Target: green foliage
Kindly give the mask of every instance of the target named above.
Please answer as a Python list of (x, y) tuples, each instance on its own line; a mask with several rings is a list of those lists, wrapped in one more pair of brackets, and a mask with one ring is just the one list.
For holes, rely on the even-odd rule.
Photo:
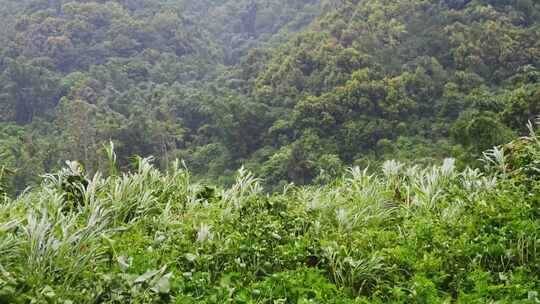
[(537, 125), (522, 122), (535, 119), (540, 112), (540, 4), (530, 0), (425, 1), (421, 0), (204, 0), (18, 1), (0, 0), (0, 273), (0, 303), (538, 303), (540, 286), (540, 142)]
[(473, 148), (475, 153), (480, 153), (490, 148), (491, 147), (500, 145), (508, 141), (515, 136), (512, 131), (498, 120), (497, 116), (494, 113), (488, 112), (486, 113), (464, 113), (457, 121), (454, 127), (454, 131), (456, 134), (457, 140), (462, 142), (464, 146)]
[(2, 199), (5, 199), (5, 195), (6, 197), (8, 191), (6, 183), (8, 176), (14, 174), (14, 172), (8, 168), (7, 168), (2, 165), (1, 167), (0, 165), (0, 196), (2, 196)]
[[(0, 29), (0, 84), (5, 89), (0, 96), (1, 121), (25, 126), (25, 138), (38, 132), (42, 140), (51, 144), (38, 149), (40, 153), (20, 152), (32, 154), (32, 163), (42, 163), (46, 169), (58, 168), (66, 158), (80, 161), (90, 173), (103, 170), (101, 148), (111, 140), (117, 143), (118, 168), (125, 169), (132, 155), (156, 155), (161, 167), (166, 168), (172, 159), (209, 147), (218, 147), (227, 156), (203, 166), (197, 164), (205, 162), (204, 155), (194, 155), (190, 164), (202, 176), (210, 179), (238, 166), (240, 158), (248, 157), (262, 143), (260, 135), (268, 123), (263, 117), (266, 109), (221, 85), (217, 79), (225, 70), (224, 64), (234, 64), (251, 48), (261, 45), (276, 45), (291, 33), (307, 25), (320, 12), (317, 1), (288, 1), (285, 6), (279, 1), (167, 1), (92, 1), (80, 2), (67, 0), (48, 2), (30, 0), (17, 2), (1, 1), (2, 25)], [(33, 175), (19, 169), (17, 179), (29, 185)]]
[[(261, 176), (266, 191), (288, 184), (325, 184), (340, 175), (345, 165), (380, 166), (387, 158), (430, 165), (450, 156), (459, 160), (459, 166), (476, 165), (483, 151), (526, 132), (522, 121), (533, 120), (540, 112), (539, 76), (540, 58), (539, 36), (540, 6), (531, 0), (487, 1), (359, 0), (355, 1), (277, 0), (71, 1), (5, 1), (0, 1), (0, 87), (0, 121), (10, 127), (21, 126), (21, 134), (8, 136), (0, 151), (10, 150), (9, 168), (17, 169), (10, 186), (16, 193), (37, 182), (36, 174), (58, 169), (66, 159), (79, 161), (90, 175), (98, 171), (118, 174), (128, 168), (132, 155), (154, 156), (158, 167), (165, 170), (174, 158), (184, 159), (196, 179), (220, 185), (232, 185), (234, 172), (243, 165)], [(116, 170), (103, 156), (102, 147), (112, 141), (116, 146)]]
[[(308, 27), (279, 48), (264, 55), (265, 65), (251, 56), (237, 67), (237, 76), (245, 81), (243, 88), (249, 95), (274, 108), (274, 122), (265, 140), (278, 148), (295, 143), (308, 133), (318, 135), (322, 153), (336, 154), (345, 163), (378, 163), (386, 157), (408, 160), (420, 157), (429, 162), (449, 154), (473, 164), (484, 150), (512, 139), (516, 132), (524, 132), (522, 123), (538, 115), (537, 55), (532, 55), (539, 49), (535, 43), (538, 32), (534, 26), (539, 19), (526, 17), (538, 14), (538, 6), (523, 2), (503, 1), (447, 1), (442, 3), (421, 1), (366, 1), (331, 1), (323, 6), (328, 10)], [(402, 150), (404, 138), (423, 143)], [(525, 14), (524, 6), (531, 11)]]
[[(165, 173), (151, 165), (152, 159), (137, 158), (132, 172), (121, 175), (87, 177), (79, 163), (68, 162), (68, 167), (46, 177), (41, 185), (14, 198), (6, 198), (0, 207), (0, 300), (11, 303), (41, 302), (70, 303), (421, 303), (447, 302), (468, 303), (516, 301), (526, 303), (538, 301), (540, 253), (538, 229), (540, 140), (531, 124), (530, 136), (485, 153), (485, 170), (467, 168), (459, 172), (454, 159), (446, 159), (441, 166), (408, 166), (396, 161), (388, 161), (374, 174), (355, 166), (326, 186), (287, 187), (271, 195), (264, 194), (259, 180), (244, 169), (240, 170), (233, 185), (223, 190), (193, 182), (188, 172), (177, 162)], [(328, 155), (323, 163), (333, 164), (335, 157)], [(109, 156), (115, 154), (110, 146)]]

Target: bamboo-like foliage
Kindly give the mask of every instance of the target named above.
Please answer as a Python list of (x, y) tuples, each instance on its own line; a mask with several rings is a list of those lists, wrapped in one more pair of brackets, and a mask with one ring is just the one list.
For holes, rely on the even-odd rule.
[[(66, 167), (57, 173), (46, 176), (41, 186), (23, 193), (17, 199), (7, 199), (0, 208), (0, 286), (26, 286), (24, 291), (11, 290), (14, 295), (22, 293), (35, 298), (44, 296), (53, 299), (78, 299), (83, 302), (110, 301), (114, 298), (145, 302), (169, 294), (181, 300), (183, 292), (191, 292), (202, 298), (212, 289), (185, 286), (211, 286), (231, 283), (227, 274), (242, 273), (245, 277), (241, 284), (249, 284), (288, 268), (293, 269), (304, 262), (321, 270), (330, 284), (349, 290), (352, 295), (365, 296), (384, 285), (397, 273), (414, 270), (395, 264), (400, 255), (388, 247), (405, 242), (423, 244), (422, 230), (414, 224), (440, 222), (455, 228), (465, 217), (469, 226), (485, 217), (478, 215), (469, 215), (472, 209), (490, 213), (498, 207), (491, 200), (515, 200), (515, 194), (504, 189), (515, 184), (510, 180), (521, 170), (511, 163), (515, 159), (502, 148), (496, 148), (485, 153), (486, 170), (473, 169), (457, 170), (455, 159), (445, 159), (441, 164), (428, 167), (410, 166), (394, 161), (385, 162), (379, 174), (357, 167), (350, 168), (343, 177), (325, 186), (287, 187), (283, 192), (270, 195), (264, 193), (258, 179), (244, 169), (239, 170), (235, 185), (222, 191), (213, 192), (193, 181), (182, 163), (176, 162), (164, 173), (152, 166), (153, 158), (137, 158), (135, 169), (130, 173), (87, 176), (81, 165), (75, 162), (67, 162)], [(520, 233), (509, 241), (515, 250), (515, 257), (491, 253), (480, 256), (476, 265), (503, 272), (540, 261), (536, 235)], [(507, 204), (508, 217), (527, 212), (525, 199)], [(526, 231), (535, 227), (529, 219), (516, 217)], [(111, 168), (115, 167), (114, 151), (110, 148)], [(537, 142), (537, 135), (532, 130), (529, 141)], [(532, 157), (536, 160), (539, 144)]]

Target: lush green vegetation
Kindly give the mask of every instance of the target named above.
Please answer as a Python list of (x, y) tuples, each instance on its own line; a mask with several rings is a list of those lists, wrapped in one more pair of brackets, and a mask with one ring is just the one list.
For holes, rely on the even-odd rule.
[(155, 155), (162, 169), (172, 160), (195, 154), (189, 165), (200, 172), (205, 169), (196, 167), (217, 154), (223, 153), (212, 162), (212, 173), (239, 168), (239, 157), (253, 151), (246, 148), (237, 154), (228, 151), (236, 144), (248, 145), (238, 133), (257, 116), (251, 113), (253, 102), (233, 91), (223, 89), (217, 77), (223, 73), (227, 64), (234, 64), (249, 48), (276, 44), (307, 24), (320, 12), (320, 5), (315, 1), (158, 1), (25, 1), (15, 2), (2, 0), (0, 4), (6, 17), (1, 19), (0, 32), (0, 147), (1, 164), (17, 170), (16, 176), (11, 182), (13, 188), (19, 192), (34, 180), (37, 173), (44, 173), (59, 167), (65, 159), (77, 159), (91, 172), (97, 172), (102, 161), (100, 148), (111, 139), (116, 143), (120, 162), (124, 167), (132, 155)]
[(538, 126), (532, 123), (540, 113), (540, 4), (533, 0), (25, 0), (0, 0), (0, 303), (540, 303), (540, 140)]
[(270, 190), (291, 182), (298, 185), (325, 182), (341, 175), (347, 166), (355, 165), (375, 167), (390, 158), (430, 165), (452, 155), (461, 169), (467, 164), (475, 166), (482, 152), (524, 133), (523, 122), (532, 119), (540, 112), (539, 75), (540, 5), (530, 0), (477, 0), (473, 1), (383, 0), (326, 1), (308, 0), (211, 0), (200, 1), (172, 0), (77, 1), (1, 0), (0, 39), (0, 165), (16, 170), (9, 182), (11, 191), (20, 192), (28, 185), (40, 183), (36, 176), (60, 168), (65, 159), (79, 160), (90, 173), (103, 169), (102, 146), (112, 140), (116, 144), (120, 167), (126, 169), (132, 155), (154, 156), (158, 167), (164, 169), (175, 159), (183, 159), (196, 179), (223, 185), (232, 185), (234, 172), (243, 165), (262, 178), (265, 189)]
[(292, 185), (273, 195), (265, 194), (259, 180), (245, 170), (240, 170), (233, 186), (222, 191), (193, 182), (181, 163), (175, 162), (165, 174), (154, 168), (151, 159), (137, 158), (133, 172), (120, 175), (115, 166), (115, 155), (111, 147), (106, 150), (109, 160), (108, 176), (86, 174), (77, 162), (68, 162), (67, 167), (56, 174), (48, 175), (40, 186), (13, 199), (6, 198), (0, 207), (0, 302), (5, 303), (419, 303), (538, 303), (540, 286), (540, 137), (536, 136), (531, 124), (531, 135), (485, 153), (483, 170), (474, 169), (456, 170), (454, 159), (447, 159), (440, 165), (428, 167), (406, 166), (396, 161), (386, 161), (376, 175), (355, 167), (327, 186), (296, 187)]

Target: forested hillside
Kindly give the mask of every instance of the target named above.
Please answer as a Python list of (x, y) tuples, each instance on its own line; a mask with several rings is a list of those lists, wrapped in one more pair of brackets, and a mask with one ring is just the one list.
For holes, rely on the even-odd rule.
[[(102, 146), (110, 140), (116, 141), (122, 165), (133, 155), (156, 155), (163, 167), (174, 159), (191, 153), (191, 147), (205, 147), (209, 144), (219, 145), (226, 137), (237, 142), (226, 142), (231, 147), (241, 140), (235, 134), (240, 126), (234, 126), (239, 120), (237, 110), (248, 111), (247, 99), (232, 91), (222, 89), (221, 82), (216, 80), (228, 64), (234, 64), (250, 47), (275, 44), (307, 24), (318, 14), (320, 7), (313, 1), (162, 1), (29, 1), (23, 2), (1, 1), (7, 18), (2, 20), (0, 43), (1, 131), (0, 153), (3, 166), (18, 170), (12, 186), (21, 191), (36, 175), (59, 166), (66, 158), (79, 160), (91, 171), (97, 171), (102, 161)], [(237, 167), (226, 155), (224, 160), (217, 160), (216, 171)]]
[[(300, 182), (314, 178), (327, 165), (341, 162), (367, 165), (382, 158), (415, 159), (419, 161), (428, 161), (450, 155), (469, 161), (491, 146), (502, 143), (521, 131), (522, 122), (533, 118), (539, 113), (538, 66), (540, 58), (538, 18), (539, 6), (530, 1), (452, 1), (354, 1), (339, 5), (269, 56), (269, 60), (249, 58), (239, 68), (237, 75), (245, 81), (242, 89), (272, 109), (272, 125), (266, 134), (266, 144), (276, 149), (258, 159), (259, 164), (267, 158), (266, 164), (278, 166), (266, 170), (274, 181), (288, 176)], [(293, 176), (280, 165), (285, 162), (297, 164)]]
[(234, 171), (243, 165), (262, 177), (268, 191), (292, 181), (296, 184), (325, 183), (340, 175), (347, 165), (374, 166), (389, 158), (430, 164), (449, 156), (457, 157), (459, 166), (476, 165), (482, 151), (524, 133), (523, 123), (540, 113), (539, 67), (540, 49), (540, 5), (530, 0), (482, 1), (372, 0), (338, 1), (295, 0), (221, 1), (156, 0), (92, 1), (2, 1), (0, 36), (0, 133), (1, 165), (15, 172), (9, 180), (11, 189), (18, 192), (37, 181), (36, 176), (60, 167), (65, 159), (79, 160), (90, 173), (103, 168), (103, 146), (111, 140), (116, 144), (120, 167), (127, 168), (131, 157), (153, 155), (162, 169), (176, 159), (183, 159), (197, 178), (230, 185)]
[(0, 303), (340, 303), (540, 303), (540, 3), (531, 0), (23, 0), (0, 0)]

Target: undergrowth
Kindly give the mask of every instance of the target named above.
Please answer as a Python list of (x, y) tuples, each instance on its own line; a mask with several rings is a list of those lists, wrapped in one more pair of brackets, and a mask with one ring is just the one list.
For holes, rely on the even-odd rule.
[(530, 124), (530, 135), (484, 153), (484, 169), (457, 170), (454, 159), (446, 159), (441, 165), (429, 167), (407, 166), (395, 161), (387, 161), (378, 174), (355, 167), (341, 178), (324, 186), (297, 187), (291, 184), (278, 193), (266, 194), (256, 177), (243, 169), (238, 172), (236, 183), (230, 188), (222, 190), (191, 182), (189, 173), (180, 162), (174, 163), (167, 172), (162, 172), (153, 167), (151, 158), (138, 159), (134, 172), (121, 173), (114, 168), (115, 157), (111, 147), (107, 152), (111, 165), (108, 175), (87, 176), (79, 163), (69, 162), (64, 170), (45, 177), (40, 187), (28, 190), (15, 198), (4, 197), (0, 207), (0, 303), (454, 303), (540, 303), (540, 139)]

